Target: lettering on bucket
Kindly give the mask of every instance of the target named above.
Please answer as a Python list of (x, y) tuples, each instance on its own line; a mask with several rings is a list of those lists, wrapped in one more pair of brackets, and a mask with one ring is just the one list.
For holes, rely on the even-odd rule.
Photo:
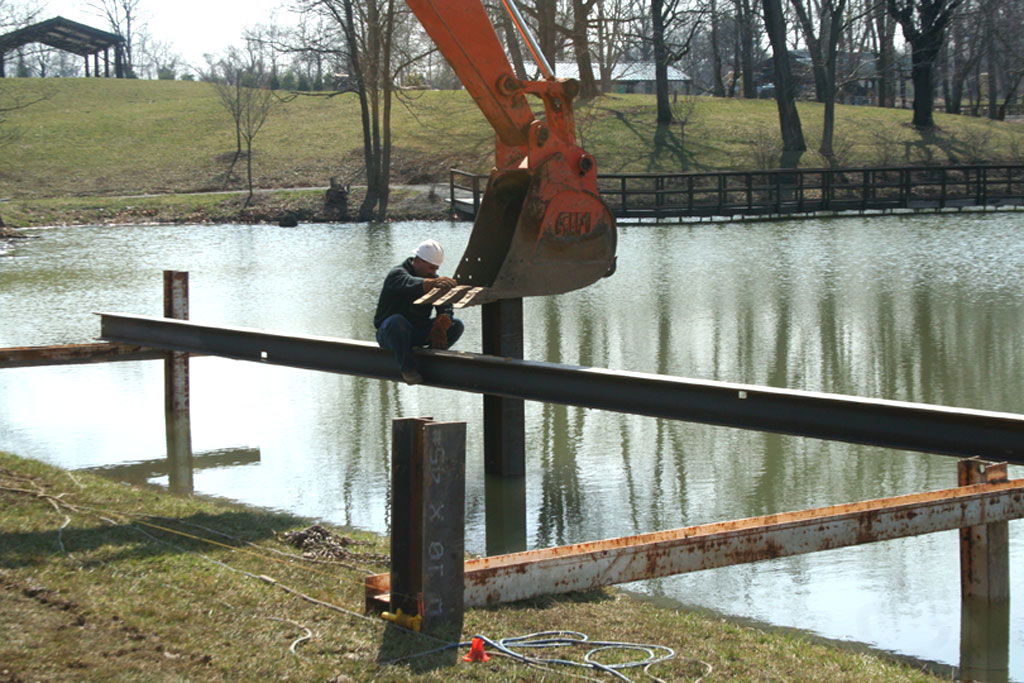
[(559, 213), (550, 232), (554, 237), (573, 237), (586, 235), (591, 232), (591, 214), (588, 212), (574, 212), (564, 211)]

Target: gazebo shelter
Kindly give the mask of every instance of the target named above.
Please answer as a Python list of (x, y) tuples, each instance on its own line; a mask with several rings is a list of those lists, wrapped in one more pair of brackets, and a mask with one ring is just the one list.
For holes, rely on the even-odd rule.
[[(125, 40), (122, 36), (93, 28), (59, 16), (0, 36), (0, 78), (5, 77), (5, 58), (7, 53), (29, 43), (40, 43), (85, 57), (85, 76), (111, 76), (110, 48), (114, 48), (114, 77), (125, 78), (124, 51)], [(102, 52), (103, 72), (101, 75), (100, 56)], [(93, 67), (90, 74), (90, 57), (92, 57)]]

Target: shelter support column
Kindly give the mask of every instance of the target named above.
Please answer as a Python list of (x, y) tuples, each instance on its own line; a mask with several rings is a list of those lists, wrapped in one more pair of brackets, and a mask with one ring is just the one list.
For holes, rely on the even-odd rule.
[[(178, 493), (191, 493), (193, 489), (193, 477), (190, 420), (189, 353), (169, 350), (164, 361), (165, 393), (165, 421), (169, 482), (170, 491)], [(164, 317), (185, 320), (189, 318), (188, 272), (164, 271)]]

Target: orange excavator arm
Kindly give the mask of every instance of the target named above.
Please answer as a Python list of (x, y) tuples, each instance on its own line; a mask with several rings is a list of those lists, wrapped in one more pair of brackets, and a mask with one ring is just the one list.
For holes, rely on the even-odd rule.
[[(454, 276), (461, 285), (450, 292), (431, 291), (419, 301), (437, 304), (447, 302), (459, 307), (508, 298), (562, 293), (585, 286), (614, 271), (616, 238), (614, 218), (598, 194), (596, 161), (576, 144), (572, 103), (579, 89), (575, 80), (554, 78), (511, 0), (502, 0), (546, 76), (538, 82), (517, 80), (483, 4), (477, 0), (406, 0), (411, 9), (497, 133), (495, 165), (484, 194), (467, 249)], [(527, 94), (542, 100), (545, 118), (539, 121), (528, 103)]]

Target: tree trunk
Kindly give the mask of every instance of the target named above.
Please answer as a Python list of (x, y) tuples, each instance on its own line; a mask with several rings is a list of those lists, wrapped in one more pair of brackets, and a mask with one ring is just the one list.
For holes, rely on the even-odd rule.
[[(797, 16), (806, 45), (812, 61), (812, 69), (815, 86), (815, 97), (817, 102), (825, 102), (827, 88), (825, 70), (825, 61), (822, 44), (815, 32), (811, 18), (804, 5), (802, 0), (789, 0)], [(818, 10), (824, 12), (824, 2)]]
[(935, 85), (934, 80), (934, 63), (940, 47), (935, 40), (926, 41), (922, 40), (913, 48), (912, 55), (912, 80), (914, 88), (913, 113), (912, 125), (916, 128), (921, 130), (934, 128), (934, 118), (933, 114)]
[(521, 80), (526, 80), (528, 77), (524, 62), (521, 46), (521, 39), (516, 29), (508, 12), (499, 9), (501, 19), (500, 23), (505, 39), (506, 45), (516, 77)]
[(537, 37), (542, 53), (549, 63), (553, 66), (556, 60), (557, 44), (557, 26), (556, 3), (551, 0), (536, 0), (536, 11), (538, 19)]
[(998, 98), (998, 66), (995, 46), (996, 34), (994, 23), (994, 14), (997, 9), (990, 4), (982, 8), (985, 13), (985, 44), (990, 47), (987, 51), (988, 89), (988, 118), (998, 121)]
[(775, 97), (779, 114), (780, 130), (783, 144), (781, 166), (788, 168), (795, 168), (806, 147), (799, 115), (795, 103), (795, 84), (792, 76), (786, 38), (786, 27), (782, 9), (781, 0), (762, 0), (766, 27), (773, 53)]
[(735, 5), (739, 42), (739, 50), (741, 70), (743, 81), (743, 97), (749, 99), (757, 99), (756, 80), (756, 73), (754, 61), (754, 13), (750, 5), (750, 0), (734, 0)]
[(896, 103), (896, 91), (895, 74), (896, 66), (894, 42), (894, 28), (891, 18), (880, 3), (875, 6), (875, 21), (878, 43), (877, 77), (878, 81), (878, 107), (894, 107)]
[(656, 121), (659, 126), (669, 125), (672, 121), (673, 117), (668, 95), (668, 80), (667, 76), (668, 54), (666, 43), (664, 19), (664, 5), (663, 0), (651, 0), (652, 40), (655, 68), (656, 112)]
[(725, 90), (723, 80), (722, 60), (720, 43), (719, 28), (719, 18), (717, 8), (717, 0), (710, 0), (711, 28), (712, 74), (713, 81), (712, 92), (715, 97), (725, 97)]
[(962, 0), (886, 0), (889, 13), (901, 24), (906, 41), (910, 44), (912, 53), (912, 79), (914, 86), (913, 125), (920, 130), (929, 130), (935, 127), (933, 118), (935, 64), (942, 43), (945, 30), (956, 8), (961, 4)]
[(573, 19), (572, 40), (579, 76), (580, 89), (579, 94), (580, 99), (587, 100), (594, 98), (600, 93), (593, 74), (592, 61), (588, 37), (589, 14), (592, 4), (579, 0), (572, 0)]

